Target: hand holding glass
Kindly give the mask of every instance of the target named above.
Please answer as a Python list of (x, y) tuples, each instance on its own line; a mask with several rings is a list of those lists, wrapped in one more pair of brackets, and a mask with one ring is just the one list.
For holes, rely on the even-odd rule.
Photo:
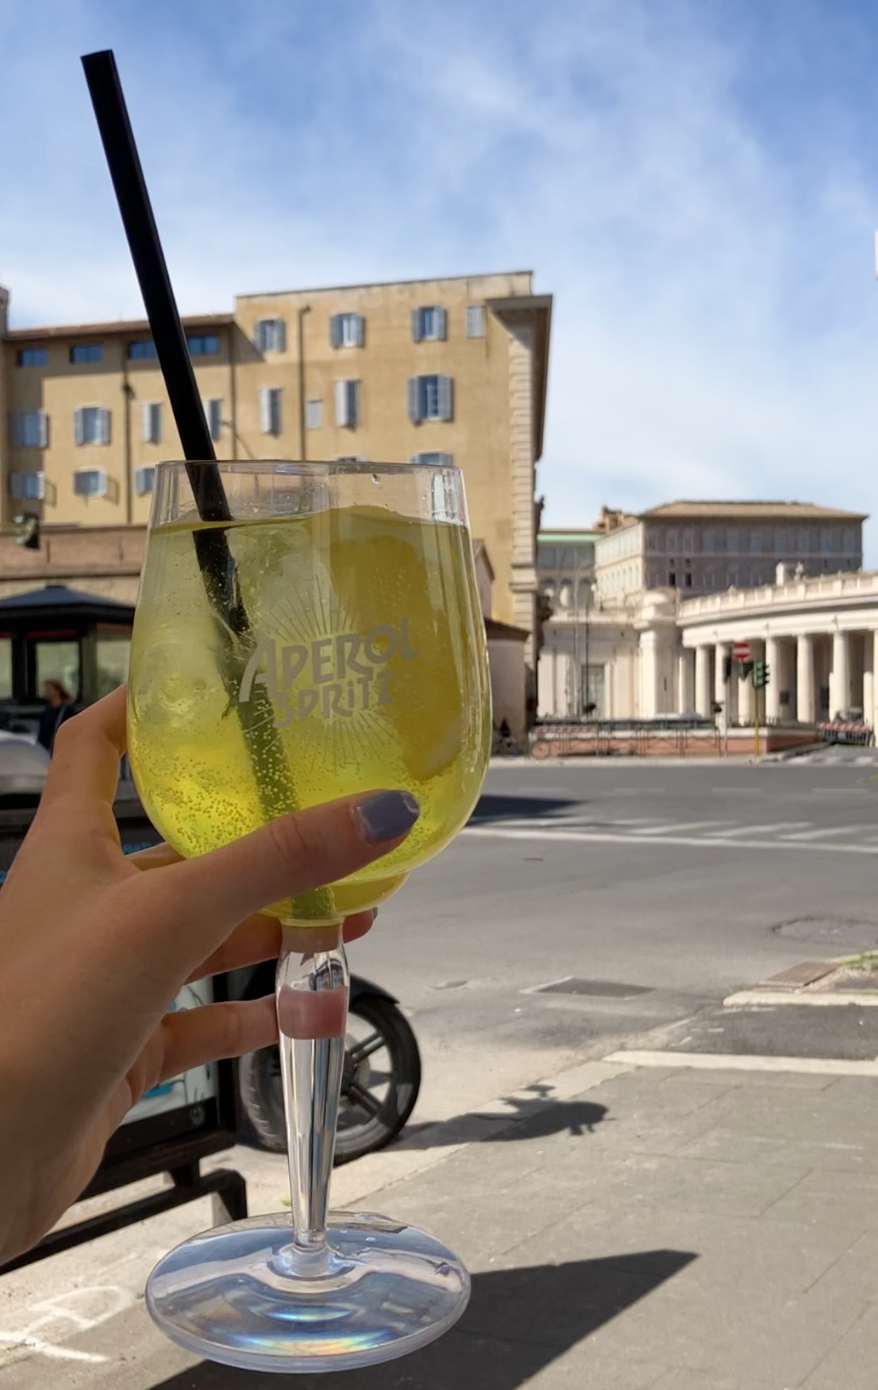
[[(158, 466), (149, 544), (133, 635), (129, 696), (129, 752), (141, 799), (163, 837), (184, 856), (200, 855), (282, 814), (350, 794), (380, 790), (408, 792), (421, 810), (409, 837), (383, 859), (341, 881), (266, 908), (285, 925), (277, 976), (277, 1000), (293, 1214), (238, 1222), (188, 1242), (161, 1260), (146, 1289), (149, 1311), (169, 1337), (203, 1356), (253, 1370), (301, 1371), (366, 1366), (423, 1346), (450, 1326), (465, 1308), (470, 1285), (464, 1266), (438, 1241), (404, 1224), (356, 1215), (326, 1216), (344, 1048), (348, 974), (339, 928), (344, 917), (382, 902), (421, 864), (444, 847), (465, 823), (479, 794), (488, 759), (491, 723), (485, 642), (460, 474), (446, 467), (263, 463), (219, 464), (234, 521), (201, 523), (183, 464)], [(212, 529), (224, 534), (229, 567), (222, 603), (199, 562), (199, 549)]]

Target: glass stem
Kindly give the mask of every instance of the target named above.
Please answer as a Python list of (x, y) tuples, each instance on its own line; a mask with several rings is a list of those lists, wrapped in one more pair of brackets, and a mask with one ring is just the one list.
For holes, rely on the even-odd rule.
[(326, 1222), (344, 1058), (349, 982), (341, 923), (306, 928), (284, 927), (282, 951), (277, 965), (276, 988), (280, 1054), (292, 1205), (293, 1242), (290, 1251), (290, 1273), (301, 1276), (318, 1275), (329, 1267), (331, 1255), (326, 1239)]

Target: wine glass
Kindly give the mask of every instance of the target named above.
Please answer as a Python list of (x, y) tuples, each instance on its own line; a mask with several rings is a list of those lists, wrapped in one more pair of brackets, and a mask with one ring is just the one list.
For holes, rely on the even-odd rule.
[[(440, 1241), (408, 1225), (378, 1216), (326, 1213), (346, 1037), (348, 973), (341, 935), (343, 917), (381, 903), (461, 829), (475, 805), (488, 764), (491, 726), (486, 648), (461, 476), (454, 467), (422, 466), (272, 462), (158, 465), (148, 545), (132, 639), (128, 713), (130, 762), (143, 804), (163, 837), (185, 857), (203, 854), (285, 813), (346, 795), (384, 789), (411, 792), (421, 813), (408, 838), (390, 854), (345, 879), (266, 907), (284, 926), (277, 972), (277, 1000), (292, 1212), (237, 1222), (200, 1235), (167, 1254), (150, 1276), (145, 1297), (153, 1319), (171, 1339), (206, 1358), (257, 1371), (299, 1372), (363, 1366), (399, 1356), (427, 1344), (457, 1321), (469, 1297), (469, 1278), (463, 1265)], [(233, 520), (205, 523), (198, 512), (199, 469), (218, 469)]]

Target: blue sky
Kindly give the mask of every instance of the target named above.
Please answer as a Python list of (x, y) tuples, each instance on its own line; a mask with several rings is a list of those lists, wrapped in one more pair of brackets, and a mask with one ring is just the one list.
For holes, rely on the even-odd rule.
[[(185, 0), (49, 0), (27, 6), (1, 0), (0, 280), (12, 289), (15, 325), (139, 315), (141, 308), (77, 57), (92, 48), (115, 48), (179, 302), (184, 311), (225, 310), (240, 291), (533, 267), (538, 291), (556, 295), (546, 445), (539, 476), (549, 525), (589, 524), (602, 502), (634, 509), (677, 497), (801, 498), (878, 513), (878, 300), (873, 245), (878, 214), (878, 10), (861, 0), (444, 0), (441, 6), (421, 0)], [(868, 529), (867, 562), (878, 565), (878, 522)]]

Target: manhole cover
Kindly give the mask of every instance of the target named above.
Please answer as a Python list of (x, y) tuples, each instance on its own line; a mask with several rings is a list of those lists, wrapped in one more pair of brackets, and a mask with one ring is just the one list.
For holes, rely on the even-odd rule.
[(782, 924), (774, 930), (783, 937), (799, 941), (825, 944), (836, 947), (843, 951), (848, 948), (859, 949), (878, 949), (878, 924), (841, 919), (801, 918)]
[(609, 981), (589, 980), (572, 977), (567, 979), (538, 987), (531, 992), (536, 993), (565, 994), (584, 996), (618, 998), (624, 999), (651, 992), (650, 988), (636, 985)]

